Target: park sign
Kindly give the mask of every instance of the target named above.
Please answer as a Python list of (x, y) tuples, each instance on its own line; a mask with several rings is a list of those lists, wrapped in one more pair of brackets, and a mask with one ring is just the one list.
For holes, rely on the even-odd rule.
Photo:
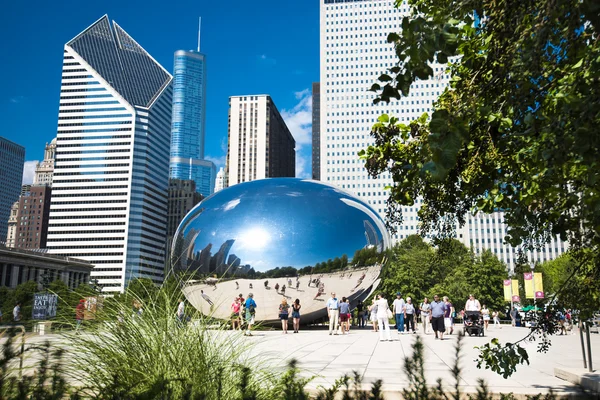
[(34, 301), (32, 317), (35, 320), (43, 320), (54, 317), (56, 316), (57, 304), (57, 295), (53, 294), (45, 293), (35, 293), (34, 296)]

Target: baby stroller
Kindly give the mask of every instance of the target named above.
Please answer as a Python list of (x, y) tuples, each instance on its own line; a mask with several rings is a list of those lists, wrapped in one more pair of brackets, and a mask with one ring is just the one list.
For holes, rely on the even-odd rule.
[(464, 333), (470, 336), (484, 336), (484, 327), (483, 318), (480, 312), (476, 311), (466, 311), (464, 319)]

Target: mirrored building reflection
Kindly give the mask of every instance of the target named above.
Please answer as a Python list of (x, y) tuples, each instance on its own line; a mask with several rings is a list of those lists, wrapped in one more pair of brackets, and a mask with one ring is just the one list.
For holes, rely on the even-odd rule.
[(250, 291), (258, 303), (256, 319), (266, 321), (277, 319), (279, 304), (284, 296), (291, 302), (299, 298), (303, 307), (303, 322), (308, 322), (325, 314), (324, 303), (332, 291), (350, 298), (353, 303), (365, 298), (376, 285), (389, 243), (389, 239), (384, 222), (373, 209), (348, 193), (315, 181), (290, 178), (276, 178), (248, 182), (230, 187), (209, 197), (196, 206), (184, 219), (177, 230), (171, 252), (171, 264), (174, 271), (191, 273), (193, 280), (184, 290), (189, 302), (203, 312), (221, 318), (229, 318), (232, 301), (241, 293), (245, 298)]

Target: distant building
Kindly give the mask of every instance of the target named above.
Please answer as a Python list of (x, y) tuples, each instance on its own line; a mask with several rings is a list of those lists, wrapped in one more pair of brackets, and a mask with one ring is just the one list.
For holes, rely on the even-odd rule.
[(7, 241), (7, 247), (13, 247), (25, 249), (39, 249), (46, 248), (51, 198), (51, 187), (46, 185), (38, 186), (33, 185), (26, 195), (21, 195), (17, 204), (16, 226), (14, 235), (14, 246), (9, 246)]
[(217, 174), (215, 184), (215, 192), (217, 192), (221, 190), (225, 187), (225, 172), (223, 168), (224, 167), (221, 167)]
[(22, 186), (21, 184), (21, 189), (20, 196), (22, 196), (26, 195), (30, 192), (32, 185), (30, 184), (23, 184)]
[(196, 191), (195, 181), (191, 180), (169, 179), (168, 211), (167, 238), (166, 249), (170, 250), (173, 237), (180, 223), (190, 210), (202, 200), (202, 195)]
[(295, 177), (295, 141), (270, 96), (266, 95), (252, 95), (250, 96), (231, 96), (229, 102), (228, 152), (225, 175), (226, 179), (226, 186), (232, 186), (238, 183), (273, 177)]
[(31, 251), (20, 249), (13, 249), (0, 246), (0, 286), (5, 287), (14, 288), (20, 284), (31, 280), (41, 283), (43, 277), (47, 276), (50, 282), (61, 279), (70, 289), (74, 289), (78, 286), (83, 283), (87, 284), (90, 280), (90, 275), (93, 265), (86, 261), (78, 259), (53, 255), (41, 252)]
[(312, 83), (312, 179), (316, 180), (320, 180), (320, 109), (320, 82)]
[(0, 242), (5, 242), (6, 240), (8, 221), (12, 205), (18, 200), (22, 182), (24, 165), (25, 151), (24, 147), (10, 141), (4, 138), (0, 137), (0, 236)]
[(44, 155), (44, 160), (36, 165), (36, 166), (33, 184), (36, 185), (52, 185), (52, 180), (56, 155), (56, 144), (57, 140), (55, 137), (50, 144), (46, 143)]
[(8, 222), (7, 236), (6, 241), (6, 247), (13, 248), (15, 247), (16, 234), (18, 215), (19, 205), (18, 201), (12, 205)]
[(204, 159), (205, 134), (206, 92), (206, 56), (201, 53), (198, 46), (198, 51), (188, 51), (180, 50), (175, 52), (174, 59), (173, 93), (171, 135), (171, 148), (169, 174), (171, 178), (176, 179), (194, 180), (196, 184), (196, 190), (205, 197), (214, 193), (216, 167), (213, 162)]
[(51, 253), (88, 260), (95, 265), (92, 275), (104, 292), (121, 292), (132, 278), (148, 278), (157, 283), (163, 282), (165, 259), (165, 233), (167, 226), (168, 176), (171, 128), (172, 76), (125, 31), (105, 15), (64, 45), (58, 119), (56, 157), (52, 185), (52, 196), (47, 247)]

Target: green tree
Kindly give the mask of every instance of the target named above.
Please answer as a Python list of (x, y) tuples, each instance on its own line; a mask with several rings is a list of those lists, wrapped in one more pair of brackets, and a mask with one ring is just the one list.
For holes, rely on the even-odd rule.
[[(375, 103), (408, 96), (412, 82), (433, 77), (432, 62), (447, 63), (452, 82), (435, 104), (431, 118), (426, 114), (407, 125), (384, 114), (373, 128), (375, 144), (361, 153), (370, 175), (389, 174), (395, 179), (390, 191), (389, 218), (392, 226), (402, 220), (402, 206), (412, 206), (417, 198), (424, 200), (419, 212), (422, 233), (437, 232), (444, 236), (451, 234), (457, 222), (464, 224), (467, 213), (476, 210), (488, 213), (503, 209), (508, 227), (506, 241), (512, 245), (531, 249), (555, 235), (569, 241), (574, 262), (570, 274), (578, 277), (571, 289), (586, 299), (598, 298), (600, 290), (600, 161), (597, 156), (600, 146), (597, 133), (600, 121), (597, 105), (600, 100), (600, 3), (594, 0), (471, 1), (408, 0), (411, 12), (401, 23), (402, 34), (390, 33), (387, 41), (395, 46), (398, 62), (371, 87), (378, 94)], [(581, 314), (588, 317), (593, 309), (585, 307)]]

